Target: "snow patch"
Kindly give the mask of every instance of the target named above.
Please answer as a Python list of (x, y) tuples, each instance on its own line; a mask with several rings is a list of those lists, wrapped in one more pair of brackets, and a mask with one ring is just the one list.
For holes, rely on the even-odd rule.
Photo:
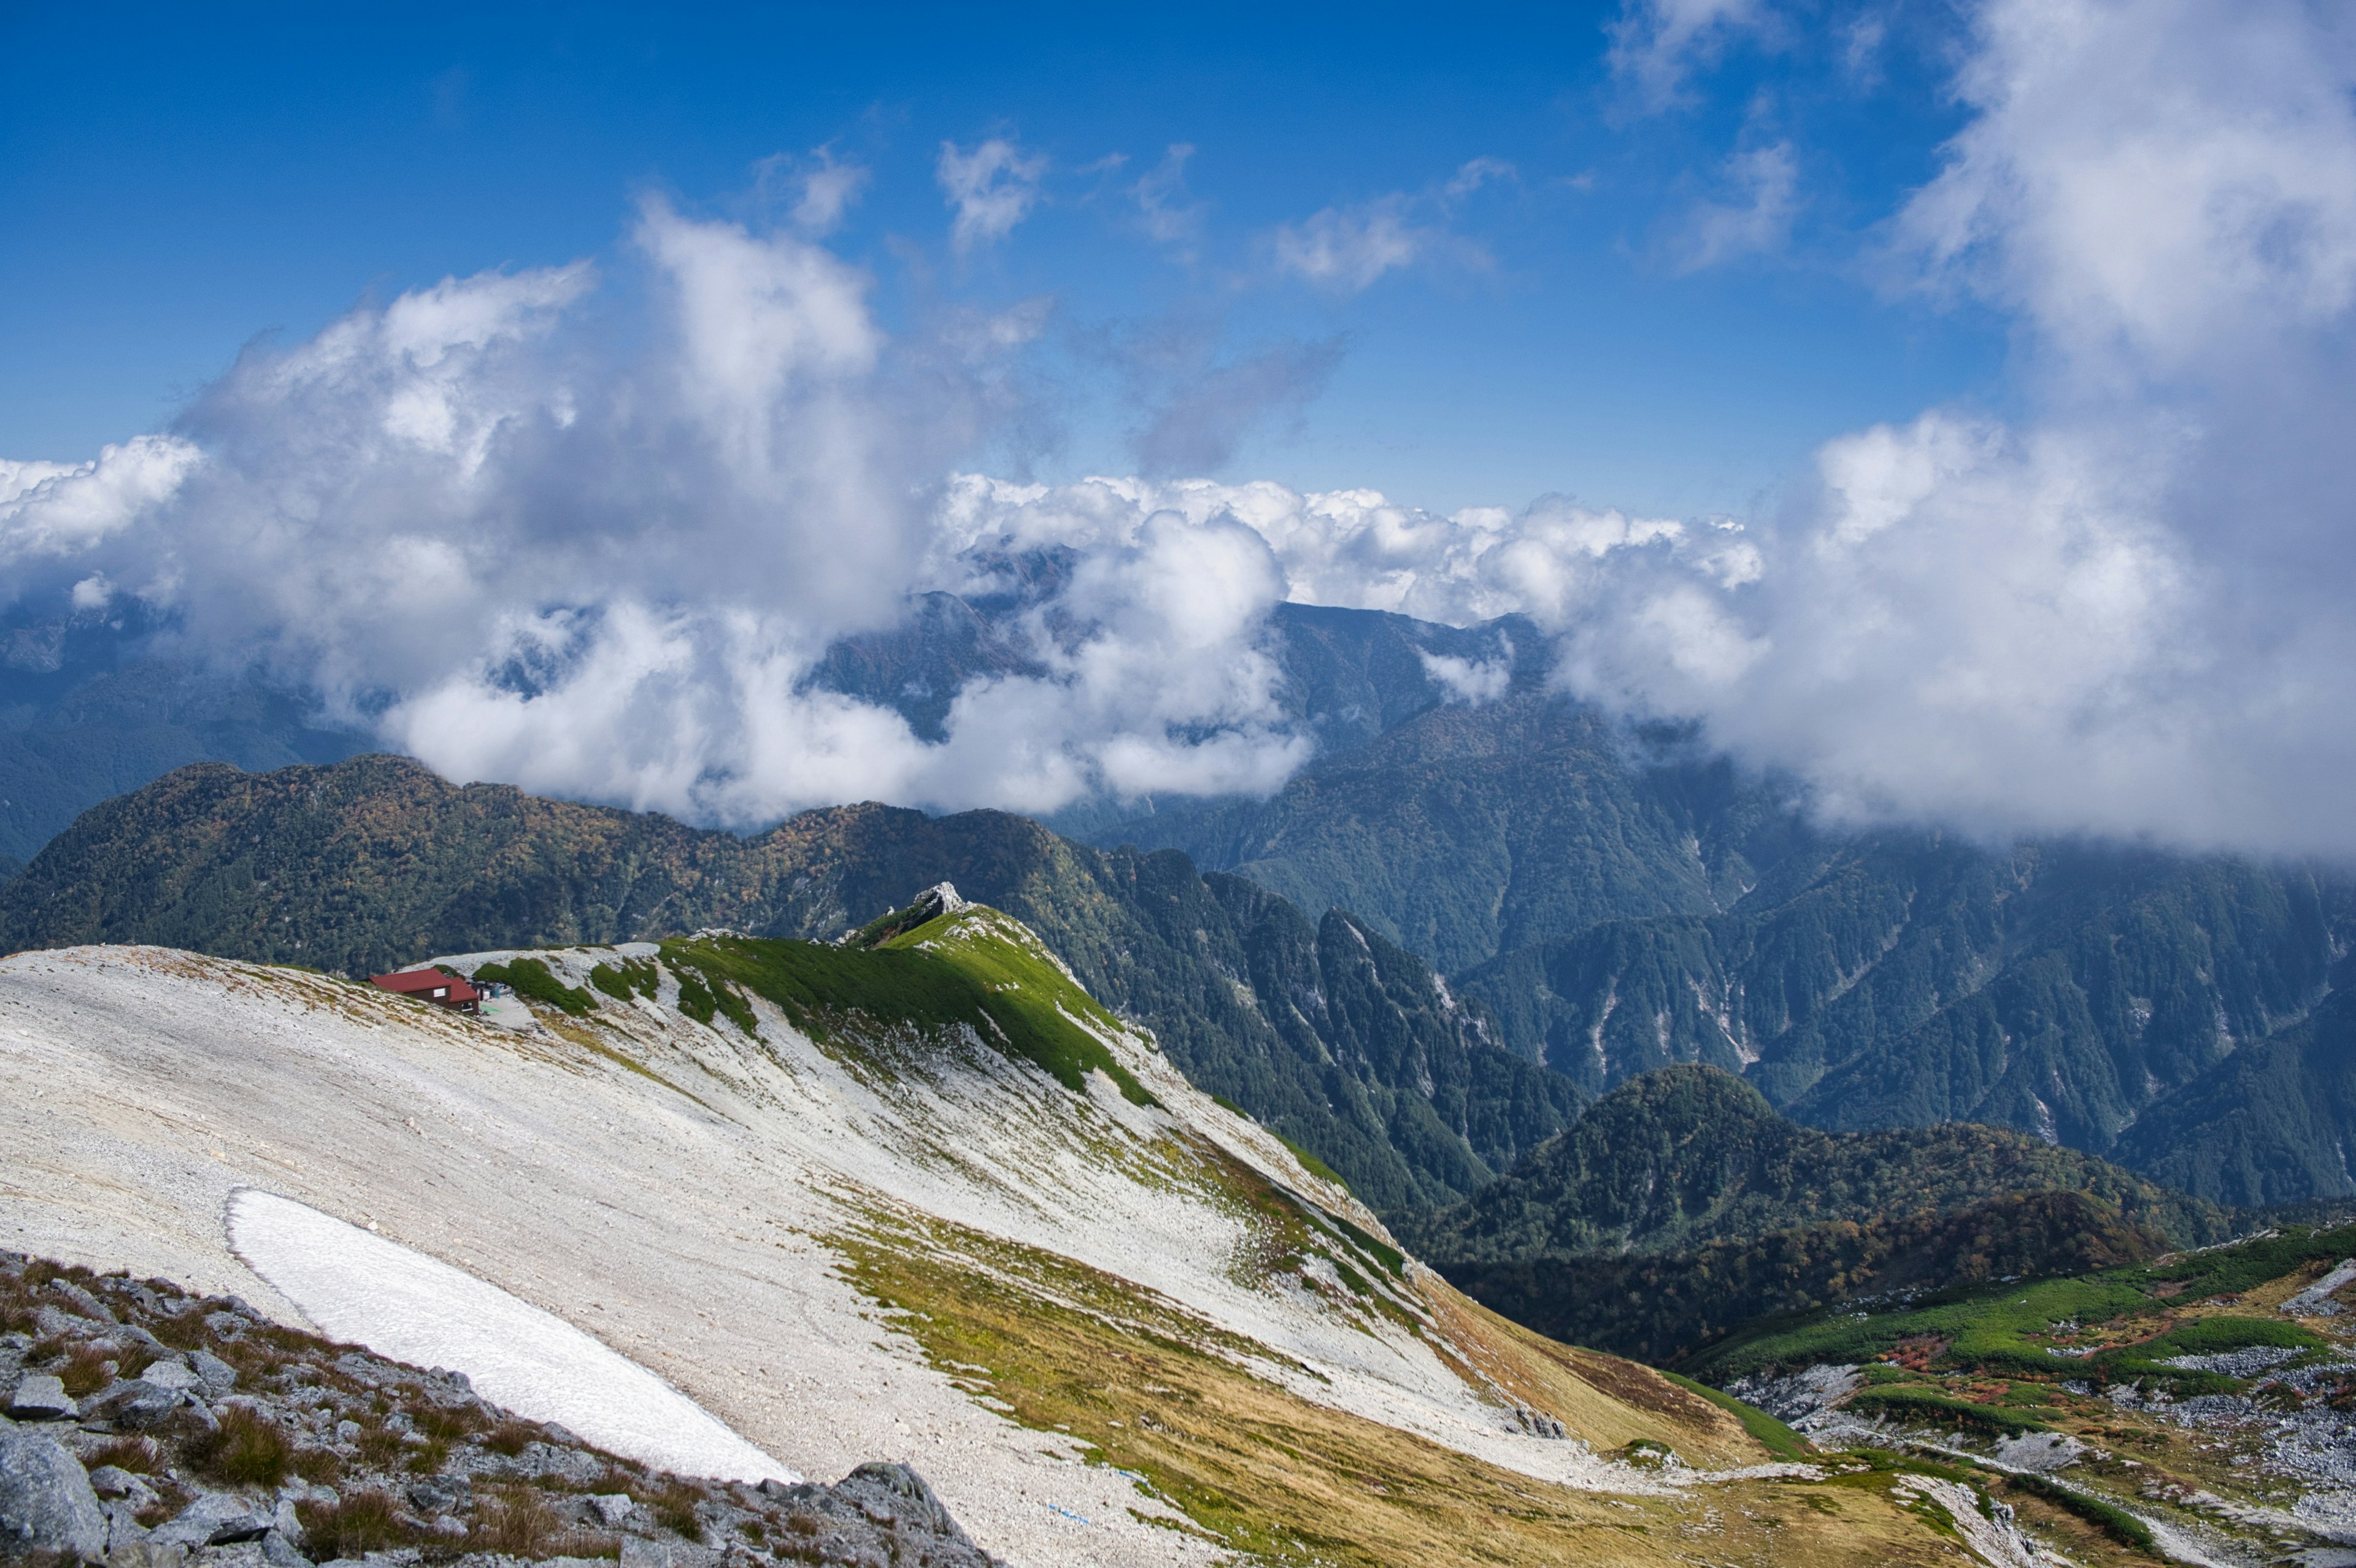
[(394, 1360), (464, 1371), (482, 1396), (535, 1420), (560, 1423), (596, 1446), (678, 1473), (734, 1480), (801, 1479), (651, 1372), (568, 1323), (466, 1272), (303, 1204), (248, 1187), (230, 1195), (227, 1220), (231, 1247), (329, 1337), (352, 1341)]

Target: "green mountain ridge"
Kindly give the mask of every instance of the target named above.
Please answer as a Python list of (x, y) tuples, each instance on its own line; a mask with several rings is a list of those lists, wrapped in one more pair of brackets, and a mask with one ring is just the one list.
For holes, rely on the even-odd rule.
[(1420, 1221), (1406, 1231), (1419, 1253), (1436, 1261), (1499, 1262), (1601, 1253), (1663, 1253), (1715, 1241), (1755, 1238), (1826, 1221), (1865, 1224), (1889, 1216), (1950, 1212), (1997, 1196), (2032, 1191), (2080, 1192), (2126, 1221), (2181, 1245), (2214, 1240), (2225, 1232), (2222, 1212), (2082, 1151), (2047, 1145), (2014, 1131), (1968, 1123), (1837, 1134), (1799, 1125), (1778, 1113), (1753, 1086), (1714, 1067), (1685, 1065), (1656, 1070), (1622, 1084), (1587, 1108), (1579, 1120), (1469, 1200)]
[(370, 755), (332, 766), (248, 774), (220, 763), (192, 766), (88, 812), (0, 892), (0, 944), (11, 948), (133, 941), (359, 974), (385, 969), (431, 953), (600, 944), (723, 927), (755, 935), (828, 939), (895, 908), (910, 889), (946, 881), (1027, 923), (1066, 958), (1096, 997), (1151, 1029), (1181, 1072), (1317, 1155), (1377, 1210), (1430, 1206), (1463, 1197), (1570, 1120), (1584, 1099), (1570, 1083), (1489, 1042), (1479, 1016), (1455, 1002), (1422, 962), (1340, 911), (1315, 921), (1243, 880), (1199, 875), (1182, 854), (1095, 850), (1002, 812), (938, 817), (871, 804), (808, 813), (754, 837), (689, 828), (666, 817), (538, 798), (504, 785), (454, 786), (408, 759)]

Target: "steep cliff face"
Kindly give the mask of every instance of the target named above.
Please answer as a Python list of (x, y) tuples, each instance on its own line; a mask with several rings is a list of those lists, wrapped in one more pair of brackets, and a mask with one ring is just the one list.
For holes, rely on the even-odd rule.
[[(1214, 1546), (1344, 1562), (1671, 1561), (1693, 1523), (1679, 1499), (1699, 1486), (1726, 1551), (1762, 1549), (1767, 1481), (1723, 1472), (1769, 1456), (1727, 1411), (1639, 1367), (1544, 1341), (1481, 1310), (1393, 1247), (1376, 1217), (1256, 1125), (1218, 1106), (1071, 979), (1051, 950), (1009, 915), (969, 905), (837, 946), (707, 933), (663, 944), (455, 955), (444, 964), (512, 987), (487, 1020), (460, 1017), (329, 976), (149, 948), (66, 949), (0, 962), (0, 1132), (19, 1153), (0, 1219), (23, 1250), (182, 1279), (299, 1325), (316, 1311), (340, 1337), (369, 1339), (373, 1299), (229, 1251), (221, 1215), (237, 1192), (262, 1189), (362, 1227), (501, 1288), (644, 1363), (787, 1467), (828, 1476), (871, 1458), (911, 1464), (983, 1547), (1019, 1563), (1204, 1562)], [(1934, 1560), (1938, 1546), (1897, 1498), (1844, 1493), (1841, 1512), (1796, 1511), (1772, 1531), (1835, 1562)]]

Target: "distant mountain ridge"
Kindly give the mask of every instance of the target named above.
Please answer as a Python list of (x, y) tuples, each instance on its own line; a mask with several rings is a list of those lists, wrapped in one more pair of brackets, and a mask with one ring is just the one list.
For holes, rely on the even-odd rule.
[(1669, 1361), (1764, 1316), (1815, 1310), (1864, 1296), (2072, 1273), (2142, 1261), (2169, 1248), (2222, 1240), (2230, 1227), (2221, 1211), (2095, 1157), (2003, 1129), (1968, 1124), (1831, 1134), (1787, 1120), (1747, 1083), (1714, 1068), (1688, 1064), (1656, 1070), (1623, 1083), (1589, 1107), (1578, 1122), (1462, 1205), (1394, 1222), (1401, 1241), (1490, 1307), (1558, 1338)]
[(1480, 1018), (1456, 1002), (1422, 962), (1340, 911), (1316, 921), (1239, 878), (1199, 875), (1182, 854), (1097, 851), (1002, 812), (939, 817), (872, 804), (807, 813), (755, 837), (691, 828), (662, 816), (543, 799), (501, 785), (455, 786), (408, 759), (369, 755), (334, 766), (252, 774), (199, 763), (89, 812), (0, 892), (0, 944), (12, 948), (134, 941), (360, 974), (442, 952), (620, 941), (719, 925), (760, 935), (830, 938), (894, 907), (908, 890), (946, 880), (1028, 923), (1065, 955), (1097, 997), (1154, 1029), (1180, 1070), (1316, 1154), (1378, 1210), (1430, 1206), (1465, 1196), (1569, 1121), (1585, 1098), (1570, 1082), (1490, 1043)]
[(2222, 1212), (2093, 1156), (1974, 1123), (1830, 1134), (1782, 1116), (1750, 1083), (1712, 1067), (1687, 1065), (1656, 1070), (1622, 1084), (1588, 1107), (1577, 1122), (1472, 1198), (1402, 1231), (1423, 1254), (1436, 1260), (1512, 1261), (1594, 1253), (1665, 1253), (1825, 1222), (1867, 1223), (1887, 1216), (1955, 1211), (1989, 1198), (2028, 1191), (2082, 1192), (2128, 1222), (2184, 1245), (2219, 1239), (2226, 1229)]

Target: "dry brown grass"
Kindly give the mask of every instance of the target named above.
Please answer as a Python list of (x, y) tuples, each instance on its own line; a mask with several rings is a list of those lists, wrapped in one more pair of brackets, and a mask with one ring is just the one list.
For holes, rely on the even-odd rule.
[(395, 1499), (384, 1490), (372, 1488), (348, 1494), (333, 1504), (306, 1501), (295, 1505), (306, 1537), (306, 1551), (318, 1562), (359, 1555), (410, 1542), (411, 1531), (401, 1523), (402, 1510)]
[[(1269, 1563), (1340, 1568), (1649, 1564), (1683, 1561), (1868, 1568), (1952, 1563), (1946, 1543), (1881, 1490), (1844, 1489), (1836, 1513), (1801, 1506), (1811, 1483), (1754, 1482), (1703, 1488), (1687, 1496), (1603, 1496), (1540, 1482), (1391, 1427), (1302, 1401), (1205, 1348), (1183, 1313), (1143, 1307), (1135, 1288), (1076, 1264), (939, 1223), (837, 1239), (854, 1283), (881, 1304), (911, 1312), (899, 1320), (936, 1361), (991, 1368), (988, 1389), (1033, 1430), (1062, 1429), (1094, 1445), (1102, 1463), (1140, 1473), (1207, 1537)], [(1483, 1352), (1515, 1362), (1566, 1423), (1577, 1381), (1591, 1420), (1610, 1412), (1627, 1435), (1668, 1443), (1690, 1456), (1726, 1448), (1748, 1461), (1762, 1456), (1738, 1426), (1664, 1381), (1632, 1368), (1630, 1389), (1658, 1407), (1648, 1412), (1579, 1381), (1581, 1351), (1551, 1360), (1512, 1343)]]
[(284, 1481), (292, 1467), (295, 1450), (286, 1433), (273, 1421), (245, 1405), (230, 1404), (218, 1411), (218, 1430), (194, 1432), (183, 1440), (182, 1456), (202, 1475), (225, 1485), (274, 1488)]
[(134, 1474), (146, 1475), (154, 1473), (159, 1456), (155, 1444), (146, 1437), (127, 1436), (117, 1438), (96, 1450), (84, 1458), (85, 1467), (91, 1470), (109, 1466)]

